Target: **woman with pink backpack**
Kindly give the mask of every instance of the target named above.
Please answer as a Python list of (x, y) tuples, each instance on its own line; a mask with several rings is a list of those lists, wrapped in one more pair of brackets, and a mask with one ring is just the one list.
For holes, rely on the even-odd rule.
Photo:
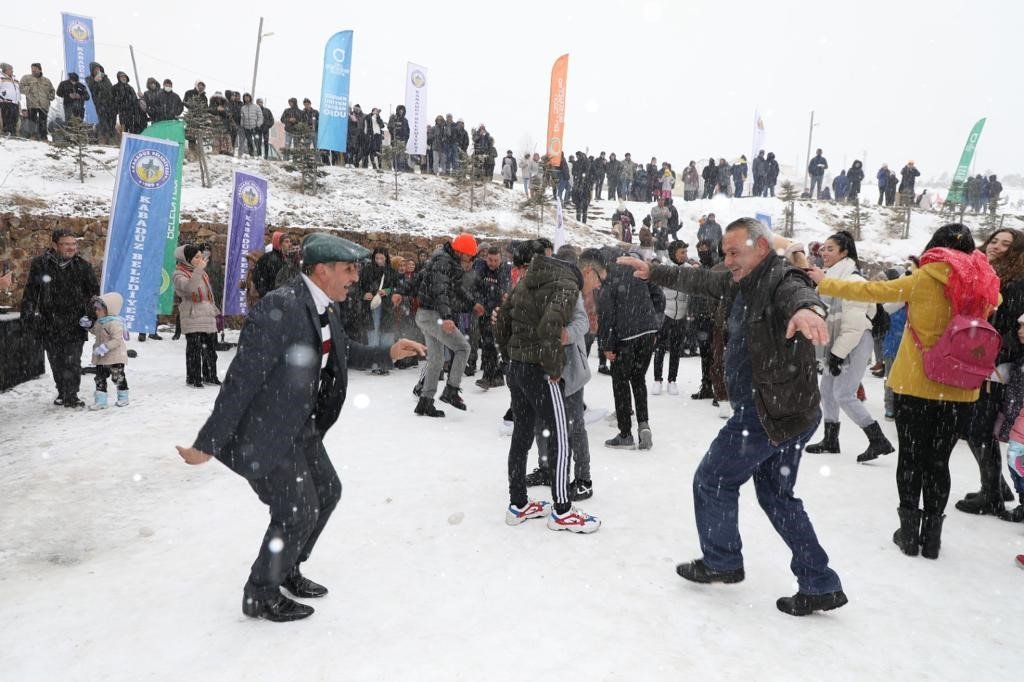
[(936, 230), (920, 258), (921, 267), (909, 276), (889, 281), (842, 281), (826, 278), (821, 270), (813, 269), (808, 274), (818, 283), (820, 295), (869, 302), (908, 302), (908, 323), (887, 383), (894, 392), (895, 419), (899, 444), (897, 475), (900, 526), (893, 535), (893, 541), (906, 555), (938, 558), (944, 514), (950, 491), (949, 458), (979, 396), (979, 386), (992, 373), (1001, 343), (998, 333), (985, 321), (999, 302), (999, 279), (983, 253), (977, 250), (970, 230), (962, 224), (948, 224)]

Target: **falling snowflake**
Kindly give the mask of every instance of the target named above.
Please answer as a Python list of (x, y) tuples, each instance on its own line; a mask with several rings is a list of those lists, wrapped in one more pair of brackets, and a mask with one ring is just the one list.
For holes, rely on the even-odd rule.
[(275, 537), (269, 541), (268, 546), (269, 551), (275, 554), (279, 553), (283, 550), (284, 546), (284, 542), (281, 538)]
[(550, 437), (551, 434), (549, 430), (547, 429), (543, 429), (542, 432), (542, 434), (545, 438)]
[(743, 429), (741, 433), (741, 435), (745, 438), (749, 437), (749, 430), (745, 429)]
[(132, 476), (132, 480), (135, 482), (140, 482), (143, 478), (141, 474), (137, 473)]
[(831, 468), (827, 465), (823, 465), (819, 470), (820, 475), (824, 477), (829, 477), (831, 473)]
[(366, 393), (361, 393), (354, 396), (353, 401), (354, 406), (359, 409), (364, 409), (370, 405), (370, 398)]
[(780, 467), (780, 471), (779, 469), (780, 474), (784, 477), (788, 477), (791, 473), (791, 471), (790, 467), (784, 465), (784, 466)]

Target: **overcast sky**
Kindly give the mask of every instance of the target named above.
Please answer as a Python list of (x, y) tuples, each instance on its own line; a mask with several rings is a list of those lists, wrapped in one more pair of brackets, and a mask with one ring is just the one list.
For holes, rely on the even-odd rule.
[(570, 53), (565, 150), (632, 152), (634, 160), (657, 157), (678, 167), (695, 158), (749, 156), (755, 107), (765, 116), (768, 150), (774, 150), (783, 164), (804, 166), (810, 111), (815, 110), (814, 147), (821, 146), (833, 170), (865, 156), (870, 176), (883, 161), (898, 168), (913, 158), (926, 179), (954, 171), (968, 133), (977, 118), (988, 117), (976, 159), (976, 172), (1020, 173), (1020, 125), (1024, 102), (1018, 51), (1012, 49), (1024, 24), (1024, 5), (1015, 2), (868, 0), (858, 2), (762, 1), (524, 0), (501, 2), (450, 0), (363, 2), (194, 2), (154, 3), (33, 0), (7, 3), (0, 17), (0, 61), (12, 62), (19, 77), (37, 60), (52, 77), (61, 74), (60, 10), (94, 16), (98, 59), (110, 73), (132, 70), (127, 44), (135, 45), (140, 79), (172, 77), (179, 95), (201, 77), (210, 90), (250, 90), (259, 15), (265, 16), (263, 45), (256, 91), (278, 115), (289, 96), (310, 97), (318, 107), (324, 42), (337, 30), (354, 29), (351, 102), (387, 111), (403, 101), (406, 61), (430, 68), (429, 110), (464, 118), (469, 127), (485, 122), (501, 151), (543, 150), (550, 69), (559, 54)]

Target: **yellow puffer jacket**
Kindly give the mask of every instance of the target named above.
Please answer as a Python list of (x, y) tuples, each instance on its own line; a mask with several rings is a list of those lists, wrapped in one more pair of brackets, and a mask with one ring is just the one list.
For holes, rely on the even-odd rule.
[[(926, 350), (934, 345), (945, 330), (952, 316), (950, 303), (945, 294), (945, 288), (951, 269), (949, 263), (931, 263), (917, 270), (911, 275), (888, 281), (868, 281), (862, 282), (846, 281), (824, 278), (817, 287), (820, 295), (866, 302), (908, 302), (908, 325), (912, 326)], [(979, 390), (963, 389), (932, 381), (924, 375), (922, 354), (908, 329), (903, 335), (887, 384), (895, 393), (926, 399), (959, 402), (973, 402), (979, 398)]]

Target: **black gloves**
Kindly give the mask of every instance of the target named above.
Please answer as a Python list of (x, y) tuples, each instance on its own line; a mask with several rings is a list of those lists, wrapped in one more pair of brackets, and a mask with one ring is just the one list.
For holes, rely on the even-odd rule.
[(832, 376), (840, 376), (845, 360), (836, 356), (830, 352), (828, 358), (828, 365), (829, 371)]

